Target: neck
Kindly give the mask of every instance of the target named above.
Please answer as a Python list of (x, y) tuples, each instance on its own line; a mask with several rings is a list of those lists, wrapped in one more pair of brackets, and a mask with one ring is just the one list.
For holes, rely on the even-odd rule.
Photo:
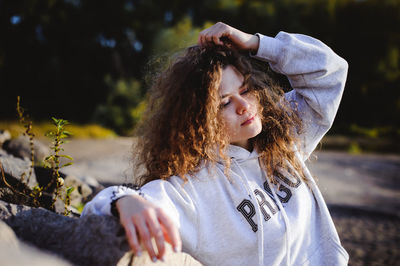
[(248, 140), (244, 140), (246, 141), (233, 142), (230, 144), (241, 147), (249, 151), (250, 152), (252, 151), (254, 146), (252, 142), (253, 141)]

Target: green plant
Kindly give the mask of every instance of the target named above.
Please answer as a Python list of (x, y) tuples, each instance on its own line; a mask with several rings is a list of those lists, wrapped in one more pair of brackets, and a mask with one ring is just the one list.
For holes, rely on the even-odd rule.
[(359, 144), (355, 142), (351, 142), (348, 148), (348, 152), (351, 154), (360, 154), (362, 153), (362, 149), (360, 148)]
[[(1, 195), (2, 199), (5, 198), (11, 199), (14, 203), (30, 205), (36, 207), (43, 207), (53, 211), (55, 210), (55, 204), (58, 198), (59, 199), (64, 202), (64, 215), (67, 215), (71, 212), (67, 209), (71, 201), (71, 194), (75, 188), (72, 187), (64, 188), (64, 181), (60, 173), (60, 169), (72, 164), (73, 158), (64, 154), (59, 154), (64, 150), (61, 146), (65, 143), (65, 139), (72, 134), (64, 128), (70, 123), (66, 120), (62, 119), (52, 118), (55, 129), (45, 134), (53, 140), (51, 146), (52, 154), (45, 158), (45, 163), (46, 167), (51, 168), (52, 172), (50, 180), (46, 185), (37, 184), (31, 189), (28, 185), (34, 169), (34, 135), (32, 131), (32, 122), (20, 104), (20, 98), (18, 95), (17, 102), (17, 111), (19, 122), (25, 127), (24, 135), (29, 136), (31, 162), (27, 179), (25, 179), (26, 175), (24, 172), (22, 175), (19, 182), (10, 183), (0, 162), (0, 170), (1, 178), (0, 183), (11, 191)], [(67, 160), (66, 164), (61, 162), (62, 157)], [(49, 205), (46, 200), (50, 197), (51, 201)]]
[[(67, 215), (68, 213), (68, 207), (70, 204), (70, 195), (73, 191), (73, 187), (67, 187), (65, 193), (65, 197), (63, 200), (62, 197), (61, 188), (64, 186), (64, 181), (60, 174), (59, 170), (64, 167), (68, 166), (72, 164), (73, 158), (69, 156), (64, 154), (60, 154), (60, 152), (65, 150), (61, 147), (65, 143), (65, 139), (69, 137), (72, 134), (64, 128), (70, 123), (66, 120), (62, 119), (58, 119), (53, 117), (52, 119), (56, 130), (48, 132), (47, 136), (53, 139), (51, 148), (54, 153), (45, 158), (45, 162), (47, 163), (47, 166), (53, 168), (52, 180), (48, 186), (55, 183), (56, 185), (53, 199), (51, 207), (53, 208), (55, 203), (58, 198), (64, 201), (65, 207), (64, 214)], [(61, 165), (60, 159), (64, 158), (70, 161)]]
[[(32, 175), (34, 168), (34, 157), (35, 153), (34, 148), (34, 143), (33, 141), (35, 136), (32, 130), (32, 122), (27, 114), (24, 114), (25, 112), (23, 108), (21, 107), (20, 102), (20, 96), (17, 96), (17, 107), (16, 107), (19, 120), (22, 125), (24, 125), (25, 129), (24, 135), (29, 137), (29, 141), (30, 147), (31, 163), (26, 183), (28, 184)], [(23, 182), (25, 173), (21, 176), (21, 182)]]

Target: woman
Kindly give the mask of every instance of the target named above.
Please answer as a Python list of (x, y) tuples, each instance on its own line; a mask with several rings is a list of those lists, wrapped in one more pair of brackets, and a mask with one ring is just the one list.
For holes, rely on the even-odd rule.
[[(153, 260), (163, 259), (166, 241), (170, 242), (176, 251), (183, 249), (205, 265), (323, 265), (346, 265), (349, 257), (342, 246), (323, 198), (304, 162), (330, 127), (334, 119), (344, 87), (347, 71), (347, 63), (322, 42), (307, 36), (280, 32), (274, 39), (260, 34), (253, 35), (242, 32), (223, 23), (217, 23), (199, 34), (198, 45), (187, 49), (183, 55), (175, 59), (168, 68), (158, 76), (152, 90), (148, 113), (143, 124), (138, 146), (138, 161), (145, 166), (140, 189), (117, 186), (105, 189), (86, 205), (83, 215), (92, 214), (106, 215), (113, 213), (119, 216), (133, 252), (140, 256), (142, 244)], [(258, 60), (267, 61), (274, 72), (286, 75), (293, 89), (287, 93), (277, 86)], [(157, 253), (151, 243), (152, 237), (156, 241)]]

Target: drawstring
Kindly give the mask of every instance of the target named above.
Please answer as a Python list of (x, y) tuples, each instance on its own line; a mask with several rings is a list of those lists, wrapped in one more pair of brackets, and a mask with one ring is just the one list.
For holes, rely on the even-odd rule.
[[(263, 227), (263, 223), (261, 215), (261, 211), (259, 206), (256, 202), (255, 206), (257, 206), (258, 210), (256, 213), (257, 218), (259, 226), (260, 227), (257, 234), (258, 249), (259, 259), (259, 266), (263, 266), (264, 252), (264, 244), (263, 242), (264, 238), (263, 234), (264, 232)], [(237, 174), (233, 171), (230, 171), (234, 174), (239, 177), (239, 178), (248, 192), (249, 196), (252, 195), (252, 198), (253, 196), (255, 200), (257, 200), (255, 195), (254, 194), (254, 193), (250, 188), (247, 182), (244, 181), (242, 176), (241, 176)], [(241, 173), (245, 178), (246, 180), (250, 180), (247, 177), (247, 176), (240, 166), (234, 158), (232, 158), (232, 160)]]
[(281, 202), (277, 196), (275, 192), (275, 188), (274, 190), (272, 184), (270, 181), (265, 175), (265, 173), (263, 169), (261, 167), (263, 175), (267, 181), (276, 203), (280, 209), (285, 225), (286, 230), (285, 235), (286, 255), (286, 265), (289, 266), (291, 265), (290, 258), (290, 227), (289, 220), (283, 206)]
[[(272, 184), (268, 178), (266, 177), (265, 170), (261, 167), (261, 171), (263, 176), (271, 189), (271, 191), (276, 203), (281, 211), (282, 216), (285, 224), (286, 231), (284, 237), (285, 237), (286, 255), (286, 265), (289, 266), (291, 265), (290, 254), (291, 253), (290, 248), (290, 225), (288, 217), (281, 202), (278, 197)], [(261, 216), (261, 212), (259, 204), (254, 204), (258, 207), (258, 212), (256, 212), (256, 215), (259, 226), (259, 231), (257, 234), (258, 249), (259, 257), (259, 265), (264, 265), (264, 238), (263, 221)], [(233, 171), (230, 172), (237, 176), (242, 183), (248, 194), (250, 196), (254, 197), (255, 200), (257, 200), (255, 195), (249, 186), (248, 182), (243, 179), (243, 176), (247, 181), (248, 179), (246, 174), (235, 159), (233, 157), (232, 160), (235, 165), (241, 173), (241, 175), (237, 174)], [(259, 162), (260, 166), (262, 165), (260, 161)]]

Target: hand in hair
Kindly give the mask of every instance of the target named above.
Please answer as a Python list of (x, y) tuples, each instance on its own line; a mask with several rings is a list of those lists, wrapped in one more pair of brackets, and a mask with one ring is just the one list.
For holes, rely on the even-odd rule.
[(226, 46), (230, 47), (232, 44), (236, 49), (244, 51), (257, 52), (259, 44), (259, 40), (258, 36), (250, 34), (243, 32), (224, 23), (218, 22), (212, 26), (200, 32), (198, 39), (198, 44), (201, 46), (210, 46), (214, 45), (221, 46)]
[[(153, 204), (140, 196), (131, 196), (133, 195), (120, 198), (116, 203), (120, 218), (120, 221), (125, 230), (130, 247), (137, 256), (141, 256), (142, 249), (141, 245), (144, 247), (153, 261), (157, 261), (157, 258), (163, 261), (163, 257), (165, 253), (165, 241), (169, 242), (173, 247), (176, 252), (181, 250), (181, 240), (178, 230), (172, 221), (162, 209), (157, 207)], [(152, 244), (152, 238), (154, 238), (157, 246), (158, 254), (156, 254)]]

